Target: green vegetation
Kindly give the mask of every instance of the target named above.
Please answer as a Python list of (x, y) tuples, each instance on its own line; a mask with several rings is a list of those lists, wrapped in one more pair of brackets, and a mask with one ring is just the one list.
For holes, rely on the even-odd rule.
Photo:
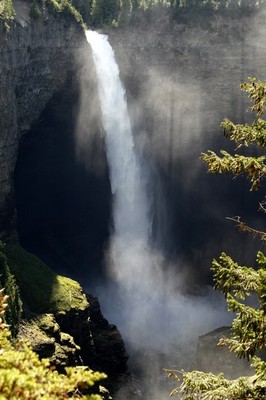
[[(74, 4), (75, 0), (73, 2), (70, 0), (32, 0), (34, 1), (23, 0), (27, 3), (29, 3), (30, 9), (30, 14), (31, 18), (36, 19), (40, 17), (45, 5), (51, 13), (63, 13), (72, 17), (84, 28), (86, 28), (84, 21), (81, 14), (75, 6)], [(12, 0), (0, 0), (0, 22), (7, 31), (9, 28), (8, 22), (14, 19), (15, 13)], [(85, 15), (86, 15), (87, 10), (84, 10), (84, 0), (81, 0), (81, 10), (83, 10)]]
[[(134, 20), (134, 16), (137, 12), (148, 13), (153, 10), (165, 8), (166, 9), (170, 9), (171, 15), (175, 18), (179, 18), (190, 17), (195, 14), (199, 17), (199, 14), (203, 14), (213, 15), (219, 13), (225, 15), (233, 15), (238, 16), (242, 14), (250, 15), (252, 12), (256, 12), (262, 4), (264, 4), (265, 0), (257, 0), (259, 1), (250, 0), (171, 0), (91, 0), (91, 4), (87, 1), (87, 7), (90, 7), (90, 11), (87, 15), (85, 20), (90, 25), (98, 26), (107, 25), (114, 25), (114, 21), (118, 25), (128, 23)], [(79, 10), (80, 5), (77, 6)], [(86, 7), (84, 3), (83, 7)]]
[[(257, 81), (255, 78), (250, 78), (250, 81), (241, 85), (241, 89), (248, 93), (253, 102), (251, 110), (257, 113), (257, 117), (251, 126), (247, 124), (235, 124), (226, 118), (224, 120), (221, 124), (225, 131), (225, 134), (229, 140), (233, 141), (237, 144), (237, 148), (246, 147), (250, 144), (255, 144), (263, 149), (266, 147), (266, 121), (260, 117), (264, 111), (266, 103), (266, 82)], [(251, 183), (251, 190), (255, 190), (259, 188), (262, 181), (266, 176), (265, 153), (258, 157), (249, 157), (239, 154), (231, 155), (225, 151), (221, 151), (222, 157), (218, 156), (214, 151), (208, 151), (208, 153), (203, 153), (201, 159), (208, 164), (208, 172), (215, 173), (231, 173), (235, 176), (239, 176), (245, 174)]]
[(20, 289), (21, 296), (23, 301), (32, 312), (41, 313), (49, 312), (51, 313), (66, 312), (73, 308), (84, 310), (88, 307), (88, 303), (86, 297), (78, 283), (72, 279), (55, 274), (52, 270), (37, 257), (26, 251), (19, 246), (8, 246), (5, 251), (11, 273), (15, 276), (18, 285)]
[(36, 0), (34, 0), (31, 6), (30, 10), (30, 14), (31, 18), (35, 19), (39, 18), (40, 14), (37, 6)]
[(4, 244), (0, 241), (0, 288), (4, 288), (9, 297), (8, 300), (8, 308), (5, 314), (5, 319), (11, 330), (12, 336), (16, 336), (19, 322), (21, 317), (22, 309), (22, 302), (20, 296), (19, 290), (14, 277), (10, 271), (5, 253), (5, 248)]
[(9, 21), (14, 19), (14, 10), (12, 0), (0, 0), (0, 27), (2, 26), (5, 30), (9, 30), (9, 24), (8, 26)]
[(52, 13), (62, 13), (67, 16), (68, 15), (74, 18), (78, 24), (80, 24), (85, 30), (86, 26), (83, 19), (81, 14), (80, 13), (70, 0), (39, 0), (41, 7), (47, 6), (48, 10)]
[(101, 25), (111, 25), (112, 22), (118, 20), (119, 2), (114, 0), (112, 1), (111, 2), (107, 0), (93, 0), (92, 5), (91, 12), (91, 16), (93, 24), (98, 26)]
[[(173, 390), (172, 394), (178, 394), (182, 400), (243, 400), (254, 399), (258, 400), (266, 398), (266, 362), (259, 356), (266, 346), (266, 256), (259, 250), (256, 258), (257, 264), (256, 268), (240, 266), (223, 252), (218, 260), (213, 260), (212, 267), (214, 274), (215, 288), (223, 293), (226, 299), (229, 311), (234, 312), (236, 316), (231, 326), (231, 337), (221, 339), (219, 345), (226, 346), (240, 358), (246, 358), (254, 369), (254, 375), (250, 377), (241, 377), (235, 380), (227, 380), (223, 374), (216, 375), (199, 371), (185, 372), (168, 371), (169, 375), (181, 380), (180, 386)], [(241, 85), (241, 89), (249, 94), (252, 101), (251, 111), (257, 112), (256, 118), (252, 125), (236, 125), (227, 119), (222, 122), (222, 126), (225, 130), (227, 138), (235, 142), (238, 150), (244, 147), (256, 144), (264, 154), (257, 157), (248, 157), (238, 153), (234, 155), (221, 151), (222, 157), (218, 156), (214, 151), (202, 154), (202, 160), (207, 163), (209, 172), (214, 173), (231, 173), (235, 178), (244, 174), (251, 183), (251, 191), (260, 188), (266, 175), (265, 157), (266, 137), (266, 121), (260, 117), (265, 112), (266, 100), (266, 83), (250, 78), (248, 82)], [(248, 226), (237, 217), (233, 219), (241, 230), (249, 232), (260, 237), (264, 243), (266, 239), (266, 233)], [(248, 305), (246, 300), (251, 297), (257, 306)], [(263, 202), (260, 207), (265, 214), (266, 210)]]
[(70, 366), (76, 366), (81, 364), (80, 353), (81, 355), (81, 348), (75, 342), (74, 337), (65, 332), (62, 332), (60, 326), (57, 322), (53, 314), (39, 314), (35, 317), (32, 317), (28, 320), (22, 320), (18, 334), (17, 339), (29, 341), (31, 348), (38, 354), (41, 359), (45, 358), (49, 359), (50, 365), (56, 368), (58, 372), (64, 372), (65, 367)]
[[(41, 398), (44, 400), (62, 400), (71, 398), (93, 400), (101, 400), (102, 396), (98, 394), (92, 394), (100, 391), (98, 384), (102, 379), (107, 378), (105, 374), (93, 371), (85, 367), (71, 367), (65, 368), (65, 373), (61, 374), (51, 368), (48, 360), (40, 360), (28, 345), (24, 342), (10, 343), (10, 332), (0, 317), (0, 399), (20, 400), (38, 400)], [(4, 316), (7, 305), (8, 296), (4, 295), (2, 290), (0, 294), (0, 316)]]
[(12, 0), (0, 0), (0, 20), (6, 21), (11, 20), (14, 18), (14, 10)]
[(256, 11), (266, 0), (259, 0), (255, 1), (251, 0), (155, 0), (35, 0), (31, 5), (31, 15), (34, 19), (38, 17), (43, 6), (46, 5), (51, 13), (62, 13), (73, 16), (79, 24), (86, 28), (86, 26), (95, 27), (111, 26), (116, 27), (134, 22), (135, 16), (139, 14), (150, 15), (150, 12), (154, 10), (168, 9), (173, 18), (188, 18), (188, 22), (193, 15), (216, 14), (218, 13), (238, 16), (242, 14), (249, 14)]
[[(124, 25), (135, 21), (135, 15), (142, 14), (149, 16), (151, 11), (155, 10), (168, 9), (173, 18), (184, 18), (189, 22), (194, 15), (199, 20), (200, 15), (212, 15), (217, 14), (239, 16), (243, 14), (249, 15), (259, 9), (261, 5), (265, 3), (265, 0), (186, 0), (35, 0), (29, 2), (30, 8), (30, 15), (34, 20), (41, 16), (43, 8), (47, 7), (51, 14), (63, 13), (62, 14), (73, 17), (85, 30), (88, 26), (93, 27), (114, 26)], [(14, 10), (12, 0), (0, 0), (0, 20), (8, 29), (8, 21), (14, 19)]]
[(174, 7), (181, 8), (193, 9), (206, 8), (215, 10), (222, 9), (234, 10), (235, 9), (252, 9), (259, 6), (264, 3), (264, 0), (260, 0), (256, 1), (252, 0), (199, 0), (172, 0), (170, 4)]

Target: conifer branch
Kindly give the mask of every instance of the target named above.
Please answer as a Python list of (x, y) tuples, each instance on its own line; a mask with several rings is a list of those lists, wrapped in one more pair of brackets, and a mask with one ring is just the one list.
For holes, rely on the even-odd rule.
[(244, 232), (248, 232), (252, 234), (254, 238), (255, 237), (259, 237), (261, 240), (266, 241), (266, 234), (264, 231), (258, 230), (249, 226), (244, 222), (242, 221), (240, 216), (236, 216), (234, 217), (226, 217), (226, 219), (230, 220), (235, 222), (240, 231)]

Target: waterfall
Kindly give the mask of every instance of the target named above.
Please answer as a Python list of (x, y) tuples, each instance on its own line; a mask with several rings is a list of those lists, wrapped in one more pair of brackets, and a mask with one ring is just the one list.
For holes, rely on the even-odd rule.
[[(108, 267), (112, 277), (117, 284), (115, 296), (118, 296), (124, 307), (119, 310), (120, 317), (124, 313), (128, 315), (120, 318), (128, 320), (124, 333), (130, 340), (137, 335), (137, 324), (143, 331), (143, 325), (147, 319), (146, 309), (158, 288), (158, 281), (162, 280), (162, 270), (154, 261), (151, 249), (151, 216), (148, 195), (146, 191), (147, 183), (143, 176), (140, 159), (137, 153), (127, 108), (126, 93), (119, 76), (119, 71), (113, 51), (108, 41), (108, 37), (93, 31), (86, 31), (86, 37), (91, 46), (98, 80), (98, 87), (102, 116), (102, 122), (105, 133), (106, 152), (110, 173), (110, 179), (113, 198), (113, 224), (108, 251)], [(129, 321), (128, 314), (132, 315)], [(112, 303), (116, 302), (113, 297)]]
[(97, 75), (103, 127), (105, 131), (105, 143), (110, 175), (111, 188), (113, 197), (113, 223), (106, 257), (111, 280), (115, 286), (115, 290), (104, 288), (104, 296), (100, 300), (102, 305), (107, 307), (106, 313), (119, 327), (125, 340), (137, 348), (151, 348), (166, 351), (178, 340), (188, 341), (190, 337), (195, 335), (195, 331), (212, 324), (214, 314), (209, 309), (204, 300), (186, 298), (182, 296), (177, 288), (182, 283), (182, 277), (178, 275), (177, 267), (164, 269), (164, 257), (153, 248), (151, 233), (151, 213), (147, 188), (147, 183), (143, 176), (142, 163), (136, 149), (127, 108), (126, 93), (120, 79), (118, 66), (107, 36), (91, 31), (86, 31), (86, 37), (91, 46)]
[(110, 172), (110, 178), (113, 197), (113, 208), (114, 234), (119, 237), (133, 239), (142, 237), (144, 241), (148, 242), (150, 231), (150, 222), (148, 216), (148, 203), (147, 198), (141, 177), (140, 163), (136, 154), (127, 106), (125, 91), (119, 76), (119, 70), (115, 58), (114, 53), (108, 41), (107, 36), (91, 31), (87, 31), (86, 36), (88, 41), (91, 45), (98, 79), (99, 93), (102, 115), (102, 121), (106, 136), (106, 146), (107, 156)]
[[(98, 85), (102, 116), (102, 121), (105, 132), (107, 158), (109, 166), (111, 187), (113, 198), (113, 230), (110, 247), (114, 270), (119, 280), (128, 280), (127, 276), (123, 279), (124, 269), (132, 268), (131, 273), (134, 274), (144, 261), (140, 259), (149, 247), (151, 228), (148, 197), (145, 189), (146, 182), (142, 176), (139, 158), (136, 152), (127, 106), (126, 93), (119, 76), (119, 71), (113, 51), (108, 41), (108, 37), (93, 31), (86, 31), (86, 37), (92, 48), (98, 81)], [(135, 257), (139, 254), (137, 265), (129, 254), (130, 248), (134, 249)]]

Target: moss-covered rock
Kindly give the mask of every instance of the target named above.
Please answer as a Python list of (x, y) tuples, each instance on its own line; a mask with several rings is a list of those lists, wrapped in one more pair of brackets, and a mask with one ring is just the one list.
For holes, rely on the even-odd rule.
[[(62, 374), (50, 367), (48, 360), (40, 360), (36, 353), (33, 352), (31, 347), (23, 341), (10, 342), (10, 333), (7, 326), (1, 322), (0, 331), (0, 374), (1, 378), (0, 387), (0, 398), (14, 400), (20, 399), (26, 400), (41, 399), (48, 399), (59, 400), (71, 398), (80, 398), (90, 400), (103, 400), (103, 396), (92, 394), (96, 392), (100, 393), (101, 391), (99, 384), (101, 380), (106, 378), (106, 375), (98, 372), (94, 372), (86, 367), (80, 368), (66, 368)], [(0, 297), (0, 316), (4, 315), (7, 305), (6, 301), (8, 296), (4, 294), (2, 289)], [(91, 389), (96, 383), (97, 386)]]
[(45, 331), (40, 328), (35, 320), (29, 321), (23, 321), (20, 325), (18, 336), (19, 339), (26, 339), (29, 341), (32, 348), (41, 358), (48, 358), (52, 357), (55, 351), (55, 338), (48, 336)]
[(43, 314), (28, 321), (23, 321), (20, 326), (19, 335), (19, 339), (28, 339), (32, 348), (41, 358), (48, 358), (51, 365), (55, 365), (60, 370), (67, 366), (74, 366), (80, 364), (80, 347), (75, 342), (72, 336), (65, 332), (61, 332), (60, 327), (56, 321), (53, 314)]
[[(18, 284), (24, 307), (24, 319), (16, 326), (19, 327), (19, 338), (28, 339), (34, 351), (42, 358), (49, 358), (51, 364), (57, 366), (60, 370), (66, 366), (74, 366), (82, 363), (80, 346), (76, 344), (76, 340), (82, 342), (81, 337), (85, 330), (86, 332), (84, 340), (89, 337), (90, 331), (87, 323), (89, 304), (87, 298), (78, 282), (66, 277), (58, 275), (37, 257), (17, 245), (11, 245), (1, 248), (0, 259), (4, 261), (4, 266), (10, 270), (9, 273)], [(71, 325), (71, 329), (63, 330)]]
[(48, 358), (51, 365), (55, 366), (60, 371), (67, 366), (88, 365), (93, 369), (102, 371), (108, 374), (109, 378), (108, 384), (114, 389), (116, 380), (119, 376), (127, 371), (127, 356), (123, 340), (117, 328), (109, 323), (102, 315), (98, 299), (92, 296), (85, 295), (79, 283), (71, 279), (56, 274), (38, 258), (17, 245), (9, 245), (4, 248), (3, 256), (18, 284), (24, 307), (24, 318), (19, 327), (19, 338), (28, 339), (34, 351), (42, 358)]
[(58, 275), (55, 273), (37, 257), (17, 245), (13, 245), (6, 248), (5, 252), (10, 270), (15, 276), (20, 289), (21, 294), (23, 301), (31, 312), (36, 313), (52, 313), (54, 314), (67, 312), (73, 309), (86, 310), (89, 305), (85, 295), (79, 283), (69, 278)]
[(41, 314), (41, 315), (37, 317), (35, 321), (36, 321), (37, 326), (48, 335), (48, 336), (53, 337), (58, 340), (60, 340), (60, 327), (56, 321), (54, 315), (52, 314)]
[[(70, 335), (64, 332), (60, 332), (60, 339), (59, 343), (56, 343), (56, 349), (54, 356), (54, 363), (58, 365), (60, 365), (61, 368), (65, 366), (72, 365), (79, 365), (81, 364), (80, 347), (75, 343), (74, 338)], [(53, 359), (51, 361), (53, 364)]]

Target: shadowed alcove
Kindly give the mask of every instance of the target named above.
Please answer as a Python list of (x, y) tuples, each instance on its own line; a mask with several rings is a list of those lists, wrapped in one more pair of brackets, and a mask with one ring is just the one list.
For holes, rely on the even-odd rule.
[[(77, 156), (75, 141), (75, 134), (77, 115), (77, 107), (79, 100), (77, 90), (68, 87), (65, 91), (57, 95), (50, 101), (34, 126), (21, 140), (19, 148), (19, 153), (15, 171), (15, 184), (18, 232), (21, 245), (38, 256), (59, 273), (65, 274), (79, 280), (88, 287), (91, 281), (95, 283), (103, 274), (103, 265), (102, 260), (105, 244), (108, 238), (110, 214), (110, 188), (107, 167), (105, 163), (104, 171), (100, 174), (87, 168), (84, 162), (80, 161)], [(102, 152), (101, 157), (105, 160), (104, 148), (101, 143), (95, 143), (95, 148)], [(88, 126), (88, 130), (99, 130), (99, 126)]]

